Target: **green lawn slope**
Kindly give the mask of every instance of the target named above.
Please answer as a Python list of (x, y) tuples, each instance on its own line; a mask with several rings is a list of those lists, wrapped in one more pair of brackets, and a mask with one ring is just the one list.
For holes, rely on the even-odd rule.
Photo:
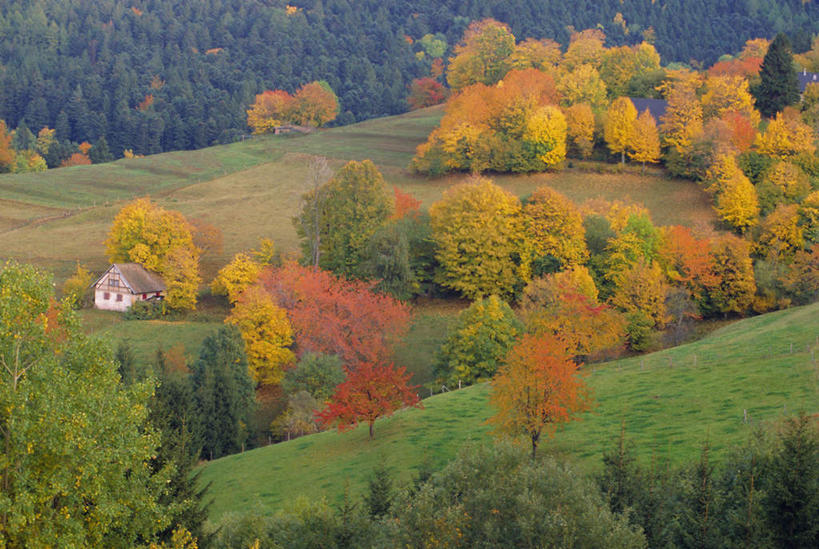
[[(595, 394), (596, 408), (557, 433), (554, 439), (543, 443), (542, 450), (570, 458), (585, 472), (599, 469), (601, 453), (611, 445), (623, 421), (642, 458), (668, 459), (675, 464), (696, 456), (701, 442), (709, 439), (716, 460), (732, 445), (744, 442), (755, 425), (768, 423), (796, 410), (819, 412), (819, 371), (813, 359), (819, 342), (819, 304), (745, 319), (718, 330), (701, 341), (644, 356), (584, 367), (588, 382)], [(348, 433), (326, 432), (216, 460), (202, 467), (202, 483), (211, 483), (211, 519), (217, 522), (224, 513), (254, 508), (271, 512), (300, 496), (338, 501), (345, 489), (359, 495), (376, 463), (386, 463), (400, 481), (407, 481), (426, 461), (438, 467), (453, 457), (465, 441), (489, 438), (489, 427), (484, 423), (492, 413), (488, 403), (489, 386), (483, 385), (434, 396), (423, 401), (424, 408), (406, 410), (376, 423), (376, 440), (369, 441), (365, 425)]]
[[(417, 196), (426, 207), (439, 198), (445, 189), (468, 176), (460, 175), (431, 179), (411, 175), (406, 168), (415, 150), (441, 119), (441, 107), (432, 108), (302, 135), (254, 137), (238, 143), (199, 150), (174, 152), (104, 164), (51, 170), (39, 174), (0, 175), (0, 259), (13, 258), (56, 271), (58, 283), (72, 272), (77, 261), (98, 272), (107, 267), (103, 242), (115, 214), (127, 200), (148, 195), (163, 205), (217, 226), (224, 234), (224, 252), (206, 260), (205, 271), (210, 276), (236, 252), (253, 247), (261, 236), (274, 239), (280, 251), (296, 251), (298, 242), (291, 220), (306, 189), (309, 163), (314, 155), (327, 156), (335, 169), (349, 160), (373, 159), (389, 183)], [(642, 176), (636, 166), (621, 173), (597, 173), (601, 165), (585, 165), (551, 173), (494, 177), (498, 183), (521, 197), (546, 183), (581, 203), (594, 198), (645, 203), (658, 224), (681, 224), (709, 229), (715, 220), (707, 197), (694, 183), (665, 177), (659, 169)], [(601, 172), (619, 171), (618, 166), (606, 165)]]

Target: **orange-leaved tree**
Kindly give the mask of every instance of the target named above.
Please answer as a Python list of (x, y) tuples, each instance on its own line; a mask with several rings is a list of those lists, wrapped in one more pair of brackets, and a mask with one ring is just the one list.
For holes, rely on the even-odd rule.
[(266, 90), (256, 96), (254, 102), (247, 111), (247, 120), (248, 126), (252, 129), (254, 134), (262, 134), (272, 132), (276, 126), (279, 126), (289, 121), (295, 102), (293, 96), (284, 90)]
[(526, 436), (530, 441), (534, 460), (538, 444), (544, 434), (551, 436), (559, 424), (578, 419), (579, 413), (590, 408), (590, 396), (585, 384), (578, 374), (578, 365), (573, 362), (563, 342), (550, 334), (538, 335), (526, 334), (510, 351), (500, 369), (492, 381), (491, 403), (498, 411), (490, 420), (501, 434)]
[(374, 283), (355, 280), (347, 280), (322, 270), (287, 262), (281, 267), (264, 271), (260, 276), (261, 283), (279, 306), (285, 309), (293, 326), (295, 339), (300, 353), (313, 352), (338, 355), (350, 369), (365, 363), (386, 363), (391, 357), (392, 348), (406, 330), (410, 319), (410, 312), (404, 304), (390, 296), (374, 292)]
[(565, 113), (567, 125), (567, 139), (582, 158), (588, 158), (591, 154), (593, 150), (595, 126), (595, 120), (593, 111), (588, 103), (577, 103), (566, 108)]
[(419, 78), (414, 79), (410, 85), (410, 91), (407, 100), (410, 110), (414, 110), (440, 104), (447, 98), (447, 91), (439, 81), (430, 77)]
[(361, 422), (366, 422), (369, 427), (369, 436), (371, 440), (374, 436), (374, 422), (380, 417), (389, 416), (395, 411), (408, 406), (420, 406), (420, 399), (415, 391), (417, 387), (408, 385), (410, 374), (405, 374), (405, 368), (369, 362), (358, 363), (355, 369), (346, 368), (347, 379), (337, 387), (326, 408), (317, 414), (317, 418), (325, 425), (336, 425), (340, 431), (355, 427)]

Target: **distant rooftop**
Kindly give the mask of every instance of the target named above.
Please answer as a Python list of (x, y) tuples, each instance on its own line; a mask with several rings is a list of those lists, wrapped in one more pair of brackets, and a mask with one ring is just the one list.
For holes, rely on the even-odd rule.
[(808, 72), (804, 70), (800, 72), (799, 71), (798, 76), (800, 92), (804, 92), (806, 86), (810, 83), (819, 83), (819, 73)]
[(638, 114), (648, 109), (657, 124), (661, 123), (661, 117), (665, 114), (668, 103), (666, 100), (659, 99), (639, 98), (629, 98), (638, 112)]

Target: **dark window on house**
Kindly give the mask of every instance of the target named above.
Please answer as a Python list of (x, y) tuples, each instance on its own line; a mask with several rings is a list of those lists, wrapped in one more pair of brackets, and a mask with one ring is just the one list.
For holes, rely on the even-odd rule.
[(121, 302), (123, 297), (122, 294), (117, 294), (116, 296), (116, 300), (117, 302)]
[(105, 300), (109, 300), (110, 298), (110, 293), (108, 292), (104, 292), (104, 296), (103, 296)]
[(110, 277), (109, 282), (112, 287), (118, 287), (119, 285), (119, 280), (117, 279), (111, 278)]

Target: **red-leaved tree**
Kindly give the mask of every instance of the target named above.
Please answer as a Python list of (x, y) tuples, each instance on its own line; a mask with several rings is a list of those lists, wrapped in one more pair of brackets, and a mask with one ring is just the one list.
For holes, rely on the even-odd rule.
[(329, 272), (288, 262), (281, 267), (265, 271), (260, 277), (261, 284), (271, 294), (278, 305), (286, 310), (293, 327), (298, 353), (315, 352), (338, 355), (348, 368), (355, 370), (363, 363), (389, 363), (393, 345), (398, 342), (408, 327), (410, 316), (407, 306), (390, 296), (373, 292), (374, 283), (340, 278)]
[(347, 379), (338, 386), (327, 407), (315, 415), (324, 426), (336, 425), (340, 432), (354, 427), (361, 422), (367, 422), (369, 426), (369, 436), (371, 440), (374, 436), (374, 424), (377, 418), (389, 416), (395, 411), (402, 408), (412, 406), (420, 407), (420, 399), (415, 391), (417, 387), (408, 385), (410, 374), (406, 374), (403, 367), (397, 368), (370, 362), (359, 363), (355, 369), (347, 368)]
[(414, 110), (440, 104), (446, 99), (447, 91), (435, 78), (426, 77), (413, 80), (410, 86), (410, 92), (407, 101), (411, 110)]

